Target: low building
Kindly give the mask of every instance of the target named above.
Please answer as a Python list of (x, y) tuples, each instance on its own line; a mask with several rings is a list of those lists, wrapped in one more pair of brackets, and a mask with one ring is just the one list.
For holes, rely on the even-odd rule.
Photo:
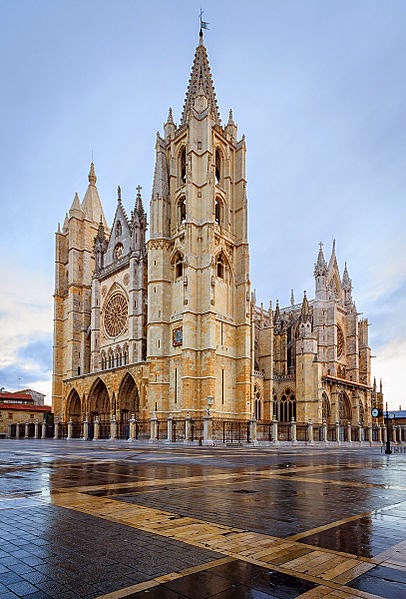
[(10, 427), (14, 427), (27, 424), (31, 424), (33, 429), (36, 421), (42, 423), (45, 414), (49, 414), (52, 410), (51, 406), (40, 405), (36, 404), (31, 395), (25, 392), (20, 392), (10, 393), (4, 392), (0, 394), (0, 436), (8, 435)]

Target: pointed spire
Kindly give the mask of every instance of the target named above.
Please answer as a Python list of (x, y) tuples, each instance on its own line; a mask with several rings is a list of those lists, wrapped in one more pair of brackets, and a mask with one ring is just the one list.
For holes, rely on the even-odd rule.
[(221, 120), (217, 104), (216, 96), (206, 49), (203, 42), (203, 33), (200, 29), (199, 44), (196, 49), (190, 77), (185, 100), (183, 110), (181, 121), (181, 125), (186, 125), (188, 117), (197, 97), (203, 94), (207, 99), (212, 116), (217, 125), (221, 125)]
[(281, 315), (280, 316), (279, 300), (276, 300), (276, 304), (275, 311), (274, 320), (276, 321), (280, 321)]
[(167, 122), (167, 124), (174, 124), (173, 118), (172, 109), (170, 106), (169, 108)]
[(237, 137), (237, 127), (233, 120), (233, 113), (231, 108), (229, 111), (229, 118), (225, 129), (228, 134), (234, 139)]
[(96, 240), (103, 242), (105, 239), (105, 231), (102, 219), (100, 219)]
[(88, 177), (89, 181), (89, 185), (83, 200), (82, 209), (85, 214), (87, 218), (97, 224), (102, 218), (104, 224), (106, 224), (106, 220), (104, 214), (101, 202), (98, 193), (96, 185), (97, 178), (95, 174), (94, 163), (92, 162), (90, 166), (90, 169)]
[(333, 239), (333, 242), (331, 255), (329, 260), (328, 269), (330, 271), (334, 264), (334, 262), (337, 262), (336, 258), (335, 247), (336, 241), (337, 240)]
[(117, 192), (117, 200), (120, 204), (122, 200), (122, 196), (121, 187), (122, 186), (118, 185)]
[(82, 211), (81, 210), (80, 200), (77, 192), (76, 191), (72, 205), (70, 209), (70, 212), (74, 210)]
[(319, 251), (316, 264), (315, 265), (314, 272), (314, 276), (316, 277), (325, 275), (327, 271), (327, 265), (324, 256), (323, 249), (323, 244), (321, 241), (319, 244)]
[(156, 152), (156, 158), (154, 176), (152, 191), (152, 198), (158, 197), (165, 200), (169, 192), (169, 175), (164, 142), (157, 133)]
[(140, 216), (144, 216), (145, 212), (143, 206), (142, 198), (141, 194), (142, 186), (138, 185), (136, 189), (137, 189), (137, 193), (136, 198), (134, 213), (139, 215)]
[(90, 169), (88, 177), (89, 183), (90, 185), (95, 186), (96, 184), (97, 178), (95, 173), (94, 164), (95, 163), (91, 162)]
[(291, 293), (290, 302), (292, 307), (293, 307), (295, 302), (294, 297), (294, 289), (291, 289)]
[(304, 291), (303, 302), (302, 300), (301, 317), (301, 322), (304, 323), (308, 322), (310, 319), (310, 314), (309, 305), (306, 293), (306, 291)]
[(174, 134), (175, 133), (177, 128), (175, 123), (173, 119), (172, 108), (169, 108), (169, 110), (167, 120), (165, 124), (164, 125), (164, 132), (165, 140), (169, 140)]
[(351, 290), (352, 288), (352, 282), (348, 274), (347, 265), (346, 261), (345, 264), (342, 280), (342, 285), (345, 290)]

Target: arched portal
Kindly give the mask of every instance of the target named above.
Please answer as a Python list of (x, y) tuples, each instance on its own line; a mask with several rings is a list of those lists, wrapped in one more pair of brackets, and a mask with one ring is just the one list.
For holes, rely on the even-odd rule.
[(330, 422), (331, 412), (329, 398), (325, 392), (323, 392), (322, 397), (322, 420), (326, 422)]
[(71, 417), (73, 423), (77, 423), (81, 422), (81, 405), (80, 398), (78, 392), (74, 389), (72, 389), (68, 397), (66, 407), (66, 417), (68, 421)]
[(345, 392), (340, 392), (338, 400), (339, 408), (339, 422), (341, 426), (346, 425), (351, 419), (351, 406), (349, 398)]
[(106, 386), (104, 382), (99, 378), (95, 382), (89, 394), (89, 401), (90, 419), (93, 421), (97, 415), (100, 421), (109, 421), (110, 419), (111, 411), (109, 394)]
[(122, 422), (127, 421), (133, 413), (136, 417), (139, 410), (139, 395), (137, 386), (131, 374), (127, 372), (120, 385), (118, 396), (118, 402), (119, 414), (117, 414), (117, 419)]

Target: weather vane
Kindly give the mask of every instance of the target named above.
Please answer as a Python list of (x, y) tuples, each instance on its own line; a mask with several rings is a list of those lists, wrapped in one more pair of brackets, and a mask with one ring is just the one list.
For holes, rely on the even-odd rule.
[(203, 16), (204, 12), (201, 8), (200, 10), (199, 16), (200, 26), (200, 31), (202, 32), (203, 29), (209, 30), (208, 24), (209, 26), (209, 22), (203, 21)]

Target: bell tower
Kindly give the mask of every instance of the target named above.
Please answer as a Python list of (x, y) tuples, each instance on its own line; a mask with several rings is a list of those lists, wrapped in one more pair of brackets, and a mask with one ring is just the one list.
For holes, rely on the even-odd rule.
[(171, 109), (164, 127), (164, 138), (157, 134), (155, 171), (150, 210), (150, 239), (148, 243), (148, 325), (147, 336), (148, 358), (150, 365), (149, 409), (165, 413), (188, 412), (196, 416), (210, 405), (215, 416), (225, 412), (231, 417), (249, 415), (250, 382), (250, 294), (245, 155), (246, 151), (245, 139), (238, 140), (236, 127), (231, 110), (226, 126), (222, 126), (207, 54), (201, 30), (179, 126), (175, 124)]

